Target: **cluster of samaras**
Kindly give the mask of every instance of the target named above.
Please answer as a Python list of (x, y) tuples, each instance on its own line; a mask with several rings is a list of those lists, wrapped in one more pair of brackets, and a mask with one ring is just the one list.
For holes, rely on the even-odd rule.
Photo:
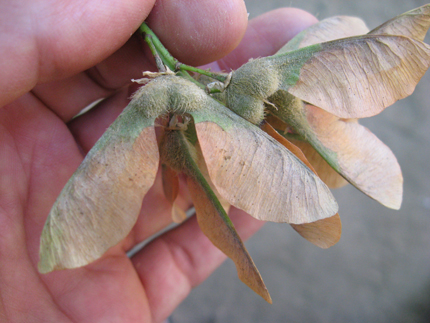
[[(430, 25), (430, 4), (400, 15), (369, 32), (361, 19), (349, 17), (335, 17), (324, 20), (297, 35), (274, 56), (252, 60), (229, 75), (225, 82), (217, 83), (220, 93), (212, 95), (188, 79), (169, 73), (159, 73), (137, 92), (128, 106), (92, 149), (64, 188), (54, 205), (42, 233), (39, 268), (41, 272), (83, 266), (101, 257), (106, 250), (119, 242), (130, 232), (140, 212), (143, 198), (153, 183), (161, 161), (165, 195), (172, 205), (172, 215), (179, 219), (184, 212), (174, 204), (178, 191), (178, 173), (184, 174), (195, 206), (199, 226), (212, 242), (236, 263), (240, 279), (270, 303), (270, 297), (258, 271), (226, 213), (227, 206), (234, 205), (260, 220), (290, 223), (297, 232), (316, 245), (327, 248), (340, 239), (341, 227), (337, 204), (328, 187), (340, 187), (347, 181), (372, 198), (390, 208), (399, 209), (402, 198), (402, 176), (400, 168), (392, 152), (367, 129), (357, 122), (358, 118), (373, 116), (398, 100), (410, 95), (430, 64), (430, 47), (422, 42)], [(160, 123), (164, 126), (157, 141), (154, 127)]]

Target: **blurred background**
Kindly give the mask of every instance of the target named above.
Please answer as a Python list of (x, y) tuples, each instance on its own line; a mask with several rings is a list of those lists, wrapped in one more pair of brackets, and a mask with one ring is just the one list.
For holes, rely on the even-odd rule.
[[(268, 224), (245, 244), (261, 273), (273, 299), (273, 304), (269, 305), (245, 286), (238, 278), (232, 261), (228, 260), (205, 282), (194, 290), (172, 315), (170, 323), (260, 322), (430, 322), (430, 99), (430, 73), (426, 73), (412, 96), (396, 103), (377, 116), (360, 121), (392, 149), (402, 167), (404, 179), (404, 198), (402, 208), (398, 211), (387, 209), (350, 186), (334, 191), (340, 207), (339, 213), (343, 224), (343, 234), (339, 243), (328, 250), (319, 249), (299, 236), (288, 224)], [(245, 0), (251, 19), (273, 9), (290, 6), (303, 9), (322, 19), (336, 15), (358, 16), (364, 19), (370, 29), (399, 14), (425, 4), (426, 0), (303, 0)]]

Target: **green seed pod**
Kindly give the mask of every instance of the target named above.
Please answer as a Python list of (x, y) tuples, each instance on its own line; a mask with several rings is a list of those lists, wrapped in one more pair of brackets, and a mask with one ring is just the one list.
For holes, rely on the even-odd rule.
[(158, 116), (166, 112), (184, 113), (198, 110), (203, 107), (208, 98), (207, 94), (195, 84), (183, 78), (172, 75), (164, 75), (156, 78), (140, 89), (133, 95), (133, 99), (130, 104), (148, 117), (153, 117)]
[(272, 65), (272, 61), (265, 59), (256, 59), (249, 62), (241, 67), (233, 73), (230, 83), (226, 89), (226, 99), (227, 105), (230, 109), (250, 122), (258, 125), (264, 118), (264, 104), (267, 98), (277, 90), (279, 86), (279, 79), (276, 67)]

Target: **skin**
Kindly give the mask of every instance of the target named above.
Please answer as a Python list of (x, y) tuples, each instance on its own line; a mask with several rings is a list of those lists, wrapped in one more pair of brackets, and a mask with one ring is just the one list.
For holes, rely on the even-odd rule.
[[(37, 270), (40, 233), (48, 213), (60, 191), (88, 151), (125, 106), (136, 86), (130, 84), (130, 78), (140, 78), (142, 71), (155, 70), (149, 53), (137, 35), (130, 36), (147, 16), (150, 25), (176, 57), (183, 62), (197, 65), (219, 60), (211, 66), (224, 69), (237, 68), (250, 58), (273, 54), (296, 33), (317, 21), (313, 16), (297, 9), (281, 9), (261, 16), (247, 23), (246, 9), (242, 1), (159, 0), (155, 9), (152, 1), (137, 0), (123, 1), (20, 0), (2, 1), (0, 15), (0, 67), (2, 71), (0, 85), (0, 322), (159, 322), (168, 317), (193, 288), (205, 279), (221, 264), (225, 257), (202, 233), (193, 217), (173, 230), (158, 237), (130, 260), (125, 252), (170, 223), (170, 205), (163, 195), (160, 175), (144, 200), (140, 217), (129, 236), (110, 250), (99, 260), (85, 267), (40, 275)], [(230, 215), (240, 235), (246, 240), (263, 225), (240, 210), (232, 209)], [(102, 97), (108, 98), (84, 116), (71, 120), (74, 115), (92, 101)], [(182, 188), (178, 202), (186, 210), (191, 204), (187, 191)]]

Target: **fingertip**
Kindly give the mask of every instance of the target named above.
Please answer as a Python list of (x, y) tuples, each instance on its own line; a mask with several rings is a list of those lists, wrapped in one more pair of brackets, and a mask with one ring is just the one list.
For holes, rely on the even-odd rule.
[(276, 53), (279, 49), (296, 35), (303, 30), (314, 24), (318, 21), (313, 15), (303, 10), (295, 8), (281, 8), (266, 13), (255, 18), (249, 21), (248, 28), (242, 41), (236, 49), (219, 62), (220, 67), (225, 70), (236, 69), (245, 63), (251, 58), (270, 56)]
[(306, 11), (296, 8), (279, 8), (281, 9), (274, 10), (258, 17), (254, 19), (250, 22), (253, 27), (260, 29), (262, 34), (267, 37), (266, 39), (271, 42), (273, 47), (272, 51), (277, 51), (286, 43), (303, 30), (318, 22), (318, 19), (314, 16)]
[(182, 1), (174, 0), (161, 0), (156, 2), (156, 4), (147, 20), (149, 25), (174, 57), (184, 63), (197, 66), (209, 63), (226, 55), (234, 49), (240, 42), (246, 30), (248, 21), (246, 8), (243, 0), (224, 0), (216, 1), (186, 0)]

